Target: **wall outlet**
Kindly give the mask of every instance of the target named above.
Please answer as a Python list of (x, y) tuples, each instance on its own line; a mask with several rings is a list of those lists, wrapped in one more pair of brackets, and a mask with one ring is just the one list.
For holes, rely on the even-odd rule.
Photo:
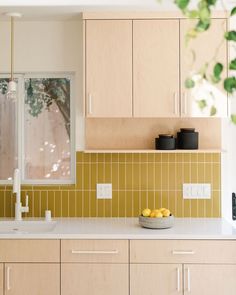
[(96, 193), (97, 199), (112, 199), (112, 184), (108, 183), (105, 183), (101, 184), (97, 184), (97, 188)]
[(183, 184), (183, 199), (211, 199), (211, 184), (199, 184), (201, 183), (194, 184), (188, 183), (190, 184)]

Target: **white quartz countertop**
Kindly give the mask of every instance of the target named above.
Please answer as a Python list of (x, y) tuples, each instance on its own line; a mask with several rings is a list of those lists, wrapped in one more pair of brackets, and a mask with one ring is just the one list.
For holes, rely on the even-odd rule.
[(174, 227), (169, 229), (156, 230), (141, 228), (138, 223), (138, 218), (64, 218), (62, 219), (55, 219), (57, 223), (54, 229), (49, 232), (36, 232), (29, 233), (25, 232), (7, 233), (0, 232), (0, 239), (236, 239), (236, 225), (230, 224), (226, 220), (219, 218), (176, 218)]

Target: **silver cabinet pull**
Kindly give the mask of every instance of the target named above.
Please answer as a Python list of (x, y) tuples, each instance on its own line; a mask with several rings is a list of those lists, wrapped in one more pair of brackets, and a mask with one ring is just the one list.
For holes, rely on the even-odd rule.
[(11, 267), (7, 267), (6, 272), (6, 284), (7, 290), (8, 292), (11, 288), (10, 279)]
[(177, 115), (178, 115), (178, 93), (176, 92), (174, 92), (174, 114)]
[(88, 114), (91, 115), (92, 113), (92, 95), (90, 92), (88, 95)]
[(173, 250), (172, 253), (174, 255), (191, 255), (195, 254), (195, 251), (191, 250)]
[(177, 288), (176, 288), (178, 293), (179, 291), (180, 293), (180, 271), (179, 267), (177, 268), (176, 269), (176, 274), (177, 284)]
[(187, 268), (184, 270), (187, 271), (187, 284), (186, 291), (189, 292), (191, 291), (191, 277), (190, 270), (191, 269)]
[(120, 252), (117, 250), (71, 250), (71, 253), (74, 254), (117, 254)]
[(187, 115), (187, 101), (188, 95), (185, 91), (182, 95), (182, 99), (183, 97), (182, 102), (182, 107), (181, 110), (182, 108), (182, 113), (183, 115)]

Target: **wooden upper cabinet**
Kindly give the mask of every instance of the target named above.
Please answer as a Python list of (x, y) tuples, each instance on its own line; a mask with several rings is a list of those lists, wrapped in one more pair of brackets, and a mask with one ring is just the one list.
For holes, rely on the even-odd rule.
[[(227, 116), (227, 111), (228, 105), (227, 96), (222, 87), (222, 81), (218, 84), (214, 84), (204, 81), (202, 83), (196, 82), (197, 83), (193, 90), (186, 89), (185, 84), (186, 79), (201, 70), (207, 62), (210, 64), (206, 72), (210, 82), (213, 71), (214, 64), (217, 62), (221, 62), (224, 66), (224, 71), (221, 78), (225, 78), (227, 74), (226, 65), (227, 67), (227, 44), (223, 37), (226, 27), (226, 19), (212, 19), (211, 26), (208, 31), (201, 33), (195, 38), (190, 40), (186, 47), (186, 33), (195, 26), (197, 20), (186, 20), (182, 19), (180, 22), (180, 45), (181, 49), (180, 53), (181, 67), (181, 115), (184, 117), (210, 117), (211, 109), (213, 113), (215, 107), (217, 110), (216, 117), (222, 117)], [(196, 74), (195, 78), (198, 82), (197, 75)]]
[(88, 20), (86, 23), (86, 111), (87, 117), (132, 117), (132, 21), (126, 20)]
[(179, 20), (135, 20), (133, 23), (133, 68), (134, 112), (135, 117), (179, 117), (179, 29)]

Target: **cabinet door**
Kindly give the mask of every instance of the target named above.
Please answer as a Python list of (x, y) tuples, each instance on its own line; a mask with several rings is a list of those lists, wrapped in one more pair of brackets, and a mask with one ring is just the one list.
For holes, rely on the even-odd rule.
[(4, 268), (2, 263), (1, 265), (0, 263), (0, 295), (3, 295), (3, 291), (4, 279), (4, 273), (3, 268)]
[(179, 117), (179, 104), (178, 100), (179, 90), (179, 20), (135, 20), (133, 23), (133, 78), (134, 100), (134, 117)]
[(130, 269), (130, 286), (131, 290), (130, 294), (133, 295), (144, 295), (142, 294), (154, 295), (158, 294), (167, 295), (182, 294), (182, 264), (131, 264)]
[(128, 274), (128, 264), (62, 264), (61, 268), (61, 294), (64, 295), (105, 295), (128, 295), (129, 291)]
[(235, 285), (236, 269), (236, 265), (209, 265), (207, 264), (203, 265), (199, 264), (194, 265), (188, 264), (184, 266), (184, 278), (185, 284), (184, 288), (187, 293), (193, 295), (220, 295), (224, 294), (231, 295), (235, 295)]
[(7, 263), (5, 266), (5, 294), (10, 295), (60, 295), (60, 264), (46, 264), (34, 263), (30, 264), (26, 263), (12, 264)]
[[(222, 117), (227, 116), (228, 106), (228, 101), (226, 93), (223, 89), (222, 82), (215, 84), (211, 82), (211, 77), (213, 72), (213, 68), (216, 62), (221, 62), (224, 66), (224, 70), (222, 74), (222, 78), (226, 77), (227, 73), (226, 69), (227, 65), (227, 44), (223, 37), (226, 27), (226, 20), (218, 19), (212, 19), (212, 23), (210, 29), (207, 31), (198, 35), (198, 37), (189, 41), (186, 47), (186, 33), (196, 24), (196, 20), (180, 20), (181, 60), (181, 115), (184, 117), (211, 117), (211, 112), (214, 113), (214, 108), (218, 109), (214, 117)], [(210, 63), (206, 72), (209, 81), (203, 80), (199, 80), (197, 74), (207, 63)], [(194, 74), (194, 80), (197, 86), (192, 89), (186, 89), (185, 84), (186, 79), (193, 76)]]
[(132, 21), (126, 20), (88, 20), (86, 23), (86, 90), (87, 110), (86, 112), (88, 117), (132, 117)]

